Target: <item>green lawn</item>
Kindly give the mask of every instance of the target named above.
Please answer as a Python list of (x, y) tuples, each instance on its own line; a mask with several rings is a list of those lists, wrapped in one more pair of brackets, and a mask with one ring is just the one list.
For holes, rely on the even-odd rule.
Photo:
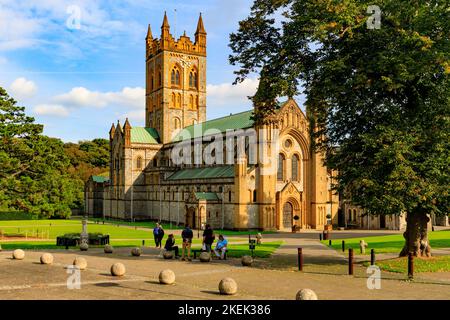
[[(280, 241), (275, 242), (270, 242), (264, 243), (257, 245), (254, 251), (254, 257), (262, 258), (266, 258), (270, 257), (275, 250), (280, 247), (280, 245), (284, 242)], [(251, 255), (248, 244), (242, 244), (234, 245), (230, 244), (229, 247), (230, 250), (228, 256), (237, 258), (241, 257), (245, 255)]]
[[(14, 241), (0, 241), (2, 248), (6, 250), (10, 250), (19, 248), (32, 250), (53, 249), (63, 249), (56, 246), (56, 237), (69, 233), (79, 233), (81, 230), (81, 220), (21, 220), (19, 221), (0, 221), (0, 229), (6, 234), (23, 234), (27, 233), (29, 236), (37, 231), (46, 233), (49, 232), (49, 239), (39, 240), (25, 240), (25, 238)], [(146, 230), (139, 230), (125, 224), (121, 225), (104, 224), (100, 224), (90, 221), (88, 225), (88, 233), (98, 233), (109, 234), (111, 244), (116, 247), (128, 247), (141, 246), (144, 239), (146, 246), (154, 246), (154, 242), (152, 230), (154, 223), (142, 223), (139, 227)], [(230, 256), (240, 256), (248, 253), (248, 244), (232, 244), (239, 242), (247, 242), (248, 238), (245, 236), (249, 233), (237, 233), (236, 231), (235, 235), (242, 235), (245, 237), (234, 237), (229, 239), (230, 249), (234, 248)], [(269, 256), (279, 245), (273, 243), (259, 246), (256, 255), (262, 257)], [(194, 233), (193, 246), (201, 247), (201, 232), (198, 239), (196, 230)], [(181, 243), (181, 238), (176, 235), (176, 242), (180, 247)], [(221, 232), (216, 230), (216, 235)], [(167, 237), (167, 230), (164, 242)]]
[[(438, 256), (440, 257), (422, 258), (414, 258), (414, 272), (450, 272), (450, 256)], [(399, 258), (381, 261), (380, 261), (375, 264), (383, 270), (391, 272), (400, 273), (407, 273), (407, 257), (402, 257), (404, 258)], [(368, 265), (367, 263), (364, 265)]]
[[(135, 226), (154, 229), (156, 222), (151, 221), (135, 222), (125, 221), (109, 220), (105, 220), (105, 223), (112, 224), (116, 224), (130, 226)], [(270, 234), (275, 232), (267, 231), (238, 231), (228, 230), (216, 229), (213, 231), (217, 234), (221, 234), (229, 236), (239, 235), (248, 236), (248, 234), (255, 235), (259, 232), (262, 234)], [(162, 225), (164, 229), (170, 229), (174, 230), (179, 229), (183, 229), (183, 227), (179, 227), (174, 223), (171, 225), (164, 222)], [(103, 219), (93, 219), (92, 217), (89, 221), (102, 223)], [(197, 229), (193, 229), (194, 233), (197, 234)]]
[[(341, 239), (332, 239), (332, 248), (341, 251), (343, 239), (345, 242), (346, 252), (350, 247), (355, 250), (355, 254), (359, 254), (359, 241), (364, 240), (368, 243), (368, 247), (366, 250), (366, 254), (370, 254), (370, 249), (375, 249), (375, 253), (399, 253), (404, 245), (404, 240), (403, 235), (399, 234), (395, 235), (379, 236), (357, 238)], [(430, 244), (432, 248), (450, 248), (450, 230), (446, 230), (444, 231), (436, 231), (428, 233)], [(329, 241), (325, 240), (321, 242), (328, 245)]]

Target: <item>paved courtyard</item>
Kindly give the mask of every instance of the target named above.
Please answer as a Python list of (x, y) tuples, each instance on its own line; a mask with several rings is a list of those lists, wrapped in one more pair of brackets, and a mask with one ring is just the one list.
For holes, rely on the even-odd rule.
[[(0, 252), (0, 299), (87, 299), (91, 300), (118, 299), (195, 299), (199, 300), (210, 299), (294, 299), (297, 291), (303, 288), (313, 289), (321, 299), (450, 299), (450, 273), (418, 274), (414, 282), (405, 281), (405, 275), (383, 273), (382, 288), (378, 290), (369, 290), (366, 285), (367, 277), (365, 268), (360, 265), (355, 265), (355, 276), (346, 275), (347, 270), (346, 259), (338, 253), (321, 244), (317, 240), (294, 237), (290, 238), (283, 237), (284, 243), (270, 259), (258, 259), (253, 268), (241, 267), (239, 259), (231, 259), (224, 261), (215, 260), (210, 263), (202, 263), (197, 260), (190, 262), (163, 259), (157, 256), (159, 251), (153, 248), (144, 248), (143, 253), (140, 257), (131, 257), (129, 248), (116, 249), (114, 254), (107, 255), (100, 249), (91, 249), (87, 252), (72, 250), (49, 251), (54, 255), (54, 263), (50, 265), (42, 265), (38, 262), (42, 252), (27, 250), (25, 259), (20, 261), (12, 260), (10, 251)], [(81, 289), (68, 290), (66, 283), (68, 276), (66, 268), (76, 256), (84, 256), (88, 262), (88, 269), (81, 273)], [(238, 294), (232, 297), (218, 295), (218, 282), (225, 277), (233, 277), (239, 286)], [(176, 284), (167, 286), (158, 284), (158, 273), (168, 267), (176, 273)], [(122, 261), (128, 271), (124, 277), (112, 277), (109, 272), (111, 264)], [(296, 249), (299, 245), (304, 248), (305, 264), (304, 272), (296, 272)]]

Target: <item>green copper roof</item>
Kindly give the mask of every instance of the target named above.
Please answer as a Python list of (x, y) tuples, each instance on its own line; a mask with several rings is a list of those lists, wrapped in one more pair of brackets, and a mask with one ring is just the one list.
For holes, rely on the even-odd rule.
[(98, 176), (92, 176), (92, 180), (97, 183), (103, 183), (109, 181), (109, 178), (108, 177)]
[(176, 172), (166, 179), (170, 181), (177, 180), (201, 179), (222, 178), (234, 178), (234, 165), (228, 165), (226, 166), (211, 167), (199, 168), (193, 168), (183, 169)]
[(239, 113), (220, 118), (207, 121), (202, 123), (189, 126), (183, 129), (173, 140), (174, 142), (196, 138), (206, 135), (210, 134), (214, 134), (214, 132), (206, 132), (213, 129), (221, 132), (225, 132), (230, 129), (232, 130), (249, 128), (253, 126), (254, 122), (251, 118), (253, 113), (253, 110), (243, 112)]
[(155, 144), (159, 144), (159, 136), (157, 132), (154, 128), (135, 127), (131, 127), (131, 143), (136, 143)]
[(195, 192), (195, 197), (199, 200), (205, 200), (214, 201), (219, 200), (219, 199), (216, 193), (212, 192), (197, 192), (196, 194)]

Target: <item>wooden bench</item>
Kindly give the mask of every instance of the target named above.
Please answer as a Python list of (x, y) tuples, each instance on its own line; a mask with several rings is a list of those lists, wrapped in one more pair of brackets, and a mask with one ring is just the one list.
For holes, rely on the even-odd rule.
[[(192, 251), (194, 255), (194, 259), (198, 258), (197, 257), (197, 253), (206, 252), (205, 250), (199, 249), (191, 249), (191, 253)], [(227, 259), (228, 248), (226, 252), (225, 250), (224, 260), (228, 260)], [(214, 252), (212, 249), (211, 254), (212, 257), (214, 253)]]

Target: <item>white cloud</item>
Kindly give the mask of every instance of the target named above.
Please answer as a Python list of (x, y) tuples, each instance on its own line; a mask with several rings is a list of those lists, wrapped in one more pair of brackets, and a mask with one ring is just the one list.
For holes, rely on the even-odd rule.
[(127, 108), (145, 108), (145, 89), (140, 87), (130, 88), (131, 87), (126, 87), (117, 92), (105, 92), (91, 91), (83, 87), (75, 87), (70, 92), (56, 96), (51, 100), (55, 103), (67, 106), (73, 108), (88, 107), (103, 108), (109, 105), (115, 105)]
[[(77, 0), (74, 6), (74, 0), (0, 0), (0, 51), (9, 51), (24, 48), (29, 49), (38, 46), (42, 49), (43, 44), (48, 46), (51, 41), (50, 48), (62, 46), (69, 46), (75, 49), (81, 47), (94, 47), (98, 45), (99, 37), (108, 39), (121, 37), (134, 38), (139, 34), (139, 39), (142, 38), (142, 27), (136, 21), (129, 19), (128, 14), (122, 14), (122, 5), (112, 2), (107, 4), (101, 1), (83, 0)], [(72, 21), (79, 21), (80, 29), (71, 29)], [(80, 14), (78, 19), (78, 15), (69, 10), (70, 7), (76, 7)], [(113, 19), (111, 12), (116, 12), (117, 19)], [(57, 54), (64, 55), (64, 50), (57, 50)]]
[(24, 99), (33, 97), (36, 93), (38, 88), (34, 82), (25, 78), (21, 77), (22, 78), (18, 78), (10, 85), (10, 89), (13, 97), (17, 99)]
[(51, 104), (41, 104), (36, 106), (35, 106), (33, 110), (35, 114), (40, 115), (51, 116), (62, 117), (66, 117), (70, 114), (69, 110), (65, 107), (61, 105)]
[(121, 117), (123, 119), (128, 118), (131, 123), (132, 126), (141, 125), (143, 125), (145, 118), (145, 113), (144, 109), (140, 110), (134, 110), (129, 112), (125, 114)]
[(231, 83), (226, 83), (215, 85), (211, 84), (207, 85), (207, 92), (208, 106), (214, 107), (218, 106), (238, 104), (248, 104), (248, 96), (251, 96), (255, 94), (258, 86), (259, 80), (249, 78), (240, 83), (236, 85), (232, 85)]

